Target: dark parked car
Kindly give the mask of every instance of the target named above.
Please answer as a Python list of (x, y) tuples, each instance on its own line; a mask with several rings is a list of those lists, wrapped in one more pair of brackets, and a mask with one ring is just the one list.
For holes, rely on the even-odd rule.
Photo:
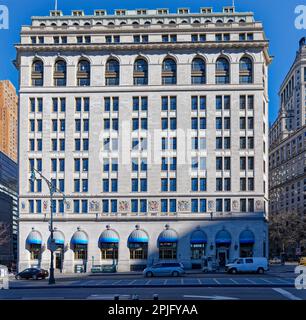
[(35, 279), (33, 280), (43, 279), (47, 278), (49, 274), (48, 271), (40, 268), (28, 268), (24, 270), (16, 275), (16, 279), (18, 280), (25, 279)]

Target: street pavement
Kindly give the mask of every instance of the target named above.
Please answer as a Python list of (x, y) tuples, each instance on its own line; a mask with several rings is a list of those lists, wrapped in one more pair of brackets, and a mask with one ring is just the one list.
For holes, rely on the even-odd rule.
[(100, 300), (114, 300), (115, 296), (119, 295), (121, 300), (129, 300), (135, 295), (139, 295), (139, 300), (147, 299), (152, 301), (154, 293), (158, 295), (160, 300), (168, 299), (179, 300), (306, 300), (306, 290), (296, 290), (294, 283), (297, 275), (294, 272), (295, 266), (280, 266), (278, 267), (272, 267), (270, 271), (263, 275), (253, 274), (245, 274), (231, 275), (223, 273), (206, 274), (193, 271), (187, 273), (184, 277), (174, 278), (164, 277), (144, 278), (141, 273), (109, 274), (98, 274), (94, 275), (78, 274), (76, 275), (56, 274), (56, 285), (48, 285), (48, 280), (20, 280), (10, 279), (10, 290), (0, 290), (0, 299), (37, 300), (61, 300), (65, 299)]
[(153, 300), (153, 295), (158, 295), (159, 300), (248, 300), (306, 300), (306, 290), (297, 290), (293, 288), (281, 288), (277, 287), (273, 288), (247, 288), (235, 287), (227, 288), (221, 287), (217, 288), (207, 287), (199, 287), (195, 288), (185, 287), (181, 287), (180, 289), (168, 287), (162, 288), (134, 288), (78, 288), (77, 290), (74, 288), (59, 289), (55, 288), (51, 289), (26, 289), (22, 290), (14, 289), (0, 291), (0, 299), (11, 300), (114, 300), (115, 296), (119, 296), (119, 300), (132, 300), (136, 294), (139, 300)]

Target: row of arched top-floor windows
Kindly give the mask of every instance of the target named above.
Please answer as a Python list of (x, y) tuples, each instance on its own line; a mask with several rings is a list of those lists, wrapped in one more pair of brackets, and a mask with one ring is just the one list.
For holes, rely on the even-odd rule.
[[(166, 57), (162, 63), (162, 85), (173, 85), (177, 83), (177, 63), (172, 57)], [(116, 86), (120, 84), (120, 62), (115, 58), (111, 58), (107, 60), (105, 71), (105, 86)], [(144, 58), (137, 58), (134, 63), (133, 75), (134, 85), (148, 85), (149, 68), (148, 63)], [(192, 60), (191, 69), (191, 84), (206, 84), (206, 61), (200, 57), (196, 57)], [(216, 62), (215, 69), (215, 80), (216, 84), (230, 84), (230, 63), (226, 57), (219, 57)], [(239, 66), (239, 79), (241, 84), (253, 83), (253, 62), (251, 58), (245, 56), (240, 59)], [(79, 60), (77, 70), (77, 82), (78, 86), (90, 86), (91, 68), (90, 62), (87, 59), (83, 58)], [(65, 60), (59, 58), (56, 60), (54, 68), (54, 86), (66, 86), (67, 80), (67, 65)], [(33, 62), (32, 69), (32, 86), (43, 86), (44, 70), (44, 65), (42, 60), (37, 59)]]
[[(171, 20), (167, 22), (161, 21), (163, 20), (158, 20), (156, 23), (160, 25), (164, 24), (168, 24), (172, 25), (177, 24), (189, 24), (187, 23), (198, 24), (205, 23), (205, 24), (214, 22), (211, 19), (206, 19), (205, 21), (201, 21), (197, 19), (191, 22), (185, 19), (184, 19), (180, 21)], [(237, 22), (232, 19), (225, 20), (219, 19), (215, 21), (216, 24), (232, 23)], [(59, 25), (57, 23), (53, 22), (49, 25), (54, 26), (58, 26), (67, 27), (69, 26), (67, 22), (64, 22)], [(140, 25), (142, 25), (137, 21), (133, 21), (131, 24), (135, 26)], [(241, 24), (247, 23), (245, 19), (241, 19), (238, 21)], [(116, 24), (115, 23), (111, 21), (106, 24), (109, 26), (113, 26)], [(153, 23), (150, 21), (146, 21), (142, 24), (146, 25), (150, 25)], [(81, 26), (81, 24), (77, 22), (73, 22), (72, 26)], [(91, 22), (85, 22), (83, 25), (89, 27), (87, 26), (91, 26)], [(128, 23), (124, 21), (120, 22), (120, 25), (127, 25)], [(101, 21), (99, 21), (94, 24), (96, 25), (103, 25)], [(45, 28), (46, 24), (47, 23), (41, 23), (40, 26)]]

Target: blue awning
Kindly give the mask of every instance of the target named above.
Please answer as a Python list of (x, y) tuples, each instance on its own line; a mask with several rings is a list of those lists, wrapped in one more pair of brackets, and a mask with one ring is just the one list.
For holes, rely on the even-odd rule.
[(159, 236), (158, 241), (160, 243), (174, 243), (178, 242), (178, 236), (175, 230), (168, 228), (162, 232)]
[(216, 244), (231, 244), (231, 236), (228, 231), (224, 230), (221, 231), (220, 230), (216, 236), (216, 241), (215, 239)]
[(36, 244), (40, 245), (42, 244), (42, 240), (41, 235), (38, 231), (32, 230), (34, 231), (31, 231), (26, 240), (26, 243), (29, 245)]
[[(55, 240), (55, 244), (58, 245), (64, 245), (65, 241), (65, 239), (63, 235), (60, 231), (54, 231), (53, 234), (53, 239)], [(48, 242), (50, 243), (50, 239), (51, 240), (49, 236)]]
[(103, 231), (99, 239), (99, 242), (102, 243), (119, 243), (119, 237), (117, 233), (114, 230), (108, 229), (104, 231)]
[(203, 244), (207, 243), (207, 237), (205, 233), (201, 230), (197, 230), (192, 233), (190, 243), (193, 244)]
[(255, 237), (252, 231), (248, 230), (243, 231), (240, 235), (239, 240), (240, 244), (254, 244), (255, 242)]
[(130, 235), (128, 239), (128, 242), (131, 243), (148, 243), (149, 241), (149, 239), (145, 231), (139, 229), (135, 229)]
[(88, 239), (86, 234), (82, 231), (79, 231), (75, 232), (71, 240), (71, 243), (75, 245), (87, 245), (88, 243)]

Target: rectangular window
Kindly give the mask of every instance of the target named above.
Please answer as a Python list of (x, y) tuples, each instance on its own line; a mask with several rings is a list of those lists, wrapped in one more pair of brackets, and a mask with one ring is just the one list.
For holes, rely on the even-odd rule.
[(198, 210), (202, 213), (208, 212), (207, 211), (207, 203), (206, 199), (200, 199), (200, 210)]
[(138, 213), (138, 200), (136, 199), (132, 199), (131, 202), (131, 211), (134, 213)]
[(168, 212), (168, 201), (165, 199), (161, 199), (161, 212), (166, 213)]
[(198, 191), (198, 179), (196, 178), (192, 178), (191, 181), (191, 190), (194, 191)]
[(147, 211), (147, 200), (143, 199), (141, 199), (140, 202), (140, 212), (142, 213), (146, 213)]
[(216, 199), (216, 212), (223, 212), (223, 200), (221, 199)]
[(132, 192), (138, 192), (138, 179), (132, 179)]
[(240, 211), (242, 212), (246, 212), (247, 211), (246, 204), (246, 199), (240, 199)]
[(109, 192), (109, 180), (107, 179), (103, 179), (103, 192)]
[(170, 199), (169, 202), (169, 208), (170, 208), (169, 212), (171, 213), (175, 213), (177, 211), (176, 208), (176, 200), (174, 199)]

